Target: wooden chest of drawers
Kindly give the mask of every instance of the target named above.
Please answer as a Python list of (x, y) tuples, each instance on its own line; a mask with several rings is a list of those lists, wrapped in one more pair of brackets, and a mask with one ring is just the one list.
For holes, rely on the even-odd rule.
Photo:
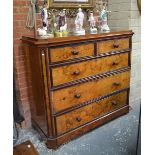
[(22, 39), (25, 51), (27, 54), (27, 64), (30, 65), (32, 81), (33, 103), (30, 103), (32, 120), (34, 126), (47, 141), (47, 147), (55, 149), (62, 144), (75, 138), (117, 117), (129, 112), (129, 90), (130, 80), (131, 58), (132, 39), (133, 31), (120, 31), (118, 32), (114, 32), (90, 35), (89, 33), (84, 36), (71, 36), (62, 38), (44, 39), (39, 38), (23, 37)]

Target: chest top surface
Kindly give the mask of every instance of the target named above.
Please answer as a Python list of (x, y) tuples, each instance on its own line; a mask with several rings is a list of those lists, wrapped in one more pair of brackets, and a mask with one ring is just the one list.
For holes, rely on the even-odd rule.
[(70, 43), (80, 41), (92, 40), (97, 39), (101, 39), (115, 37), (128, 36), (132, 36), (133, 34), (132, 30), (112, 30), (109, 32), (99, 32), (95, 34), (91, 34), (87, 32), (86, 33), (85, 35), (79, 35), (77, 36), (71, 33), (69, 33), (69, 35), (65, 37), (39, 37), (39, 36), (35, 38), (36, 37), (28, 36), (23, 36), (21, 40), (25, 43), (37, 45), (48, 45), (46, 46), (51, 45), (49, 46), (63, 43)]

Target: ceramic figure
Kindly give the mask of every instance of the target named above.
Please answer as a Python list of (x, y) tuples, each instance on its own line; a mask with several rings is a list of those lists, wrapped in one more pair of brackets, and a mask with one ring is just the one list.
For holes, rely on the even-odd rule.
[(91, 12), (90, 15), (89, 20), (88, 20), (90, 24), (90, 33), (96, 33), (97, 31), (96, 24), (96, 20), (93, 14), (93, 12)]
[(43, 26), (43, 30), (47, 31), (48, 25), (48, 14), (47, 10), (48, 6), (47, 3), (44, 3), (44, 4), (41, 14)]
[(67, 25), (66, 12), (65, 11), (67, 10), (63, 9), (59, 14), (58, 17), (58, 28), (60, 32), (68, 31), (67, 30)]
[(85, 30), (83, 28), (84, 14), (85, 13), (83, 13), (81, 8), (79, 8), (78, 11), (75, 21), (75, 25), (76, 29), (75, 27), (75, 33), (78, 34), (85, 34)]
[(56, 17), (53, 11), (51, 14), (50, 23), (51, 31), (53, 34), (56, 30), (57, 25), (56, 21)]
[(107, 11), (106, 9), (106, 5), (107, 4), (103, 5), (103, 8), (100, 15), (101, 23), (101, 31), (110, 31), (110, 29), (107, 23), (107, 21), (108, 13), (112, 11)]

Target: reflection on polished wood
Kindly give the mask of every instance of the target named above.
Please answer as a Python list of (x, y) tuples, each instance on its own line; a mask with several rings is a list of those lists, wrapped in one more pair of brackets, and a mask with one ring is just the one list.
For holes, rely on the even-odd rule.
[(131, 59), (132, 38), (133, 32), (129, 30), (127, 31), (117, 31), (119, 30), (106, 33), (91, 34), (87, 33), (86, 35), (76, 36), (72, 34), (66, 37), (60, 38), (42, 38), (38, 37), (36, 38), (23, 36), (22, 38), (24, 49), (27, 54), (28, 63), (30, 63), (31, 76), (32, 80), (32, 84), (33, 100), (30, 104), (31, 114), (34, 126), (38, 131), (46, 140), (46, 144), (48, 148), (55, 149), (61, 145), (111, 120), (129, 112), (129, 95)]
[(24, 142), (14, 147), (13, 151), (13, 155), (39, 155), (39, 154), (32, 143), (30, 142), (32, 141), (28, 141)]
[[(115, 76), (111, 76), (107, 78), (105, 78), (98, 80), (90, 81), (90, 82), (70, 87), (56, 91), (53, 92), (53, 102), (55, 110), (56, 111), (60, 111), (76, 105), (89, 100), (100, 96), (105, 95), (117, 90), (120, 90), (129, 86), (130, 72), (125, 72)], [(79, 95), (79, 97), (76, 97), (76, 95)], [(119, 85), (116, 85), (117, 84)], [(95, 88), (97, 89), (94, 89)]]
[[(78, 63), (56, 68), (53, 68), (52, 72), (53, 78), (53, 84), (54, 86), (59, 85), (63, 83), (65, 83), (82, 78), (93, 75), (111, 70), (114, 70), (123, 67), (128, 66), (128, 53), (124, 53), (126, 54), (121, 54), (112, 56), (99, 59), (95, 60)], [(62, 76), (57, 76), (60, 75)]]
[[(125, 105), (127, 100), (127, 92), (123, 92), (123, 93), (115, 95), (99, 102), (92, 104), (89, 105), (71, 112), (58, 117), (57, 118), (57, 130), (58, 134), (61, 134), (72, 129), (84, 124), (104, 114), (112, 111), (116, 109)], [(115, 101), (115, 105), (114, 103)]]

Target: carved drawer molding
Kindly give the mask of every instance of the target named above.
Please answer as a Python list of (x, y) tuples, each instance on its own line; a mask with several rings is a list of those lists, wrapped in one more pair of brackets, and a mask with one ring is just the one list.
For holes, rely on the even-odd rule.
[(131, 59), (132, 39), (133, 31), (118, 31), (114, 32), (95, 34), (87, 34), (84, 36), (70, 36), (62, 38), (53, 38), (45, 39), (22, 36), (23, 45), (26, 46), (25, 51), (29, 60), (27, 63), (31, 66), (32, 88), (34, 101), (30, 104), (31, 110), (32, 124), (46, 140), (48, 148), (56, 149), (62, 144), (67, 142), (111, 120), (129, 112), (129, 103), (130, 81)]

